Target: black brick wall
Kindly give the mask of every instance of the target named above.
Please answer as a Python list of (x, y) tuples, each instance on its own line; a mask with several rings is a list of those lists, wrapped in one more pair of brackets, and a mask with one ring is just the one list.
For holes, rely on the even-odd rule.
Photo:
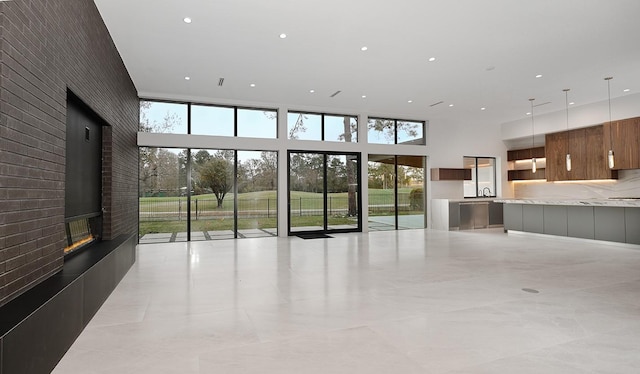
[(57, 271), (62, 267), (65, 242), (64, 215), (65, 141), (67, 89), (71, 91), (110, 125), (104, 132), (103, 205), (105, 209), (103, 238), (108, 240), (122, 234), (131, 234), (137, 231), (137, 157), (138, 99), (135, 87), (92, 0), (17, 0), (0, 3), (0, 306)]

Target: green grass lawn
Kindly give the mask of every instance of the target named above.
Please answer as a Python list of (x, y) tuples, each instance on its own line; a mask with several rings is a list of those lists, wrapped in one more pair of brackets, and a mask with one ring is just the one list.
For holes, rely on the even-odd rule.
[[(142, 236), (148, 233), (162, 233), (187, 232), (187, 225), (186, 221), (179, 221), (171, 220), (169, 221), (140, 221), (139, 226), (139, 235)], [(233, 219), (205, 219), (201, 220), (191, 220), (191, 231), (210, 231), (233, 230)], [(273, 229), (277, 228), (277, 218), (266, 218), (244, 219), (238, 219), (238, 229)], [(314, 216), (303, 216), (301, 217), (292, 217), (292, 225), (297, 227), (322, 225), (322, 217)], [(331, 217), (329, 223), (333, 225), (354, 224), (355, 220), (351, 218), (343, 217)]]
[[(147, 233), (170, 232), (186, 232), (187, 197), (141, 197), (139, 201), (140, 215), (139, 234), (143, 235)], [(192, 231), (233, 230), (234, 194), (227, 194), (221, 207), (217, 207), (217, 201), (213, 193), (191, 196), (191, 208), (192, 216), (191, 227)], [(277, 212), (277, 192), (273, 190), (238, 194), (239, 229), (260, 228), (275, 228)], [(323, 195), (319, 193), (292, 191), (290, 195), (290, 203), (293, 226), (314, 226), (322, 223)], [(394, 190), (370, 189), (368, 205), (371, 216), (394, 215)], [(344, 213), (348, 206), (348, 193), (327, 193), (331, 225), (353, 224), (353, 218), (344, 217)], [(408, 196), (412, 188), (401, 188), (398, 192), (398, 204), (406, 207), (408, 203)], [(242, 218), (243, 211), (261, 217), (259, 218)], [(402, 215), (422, 213), (401, 209), (398, 213)]]
[[(141, 212), (153, 210), (162, 211), (186, 212), (187, 197), (140, 197), (139, 202)], [(276, 207), (277, 195), (276, 191), (261, 191), (259, 192), (244, 193), (238, 195), (238, 206), (240, 210), (246, 209), (255, 210), (265, 210)], [(222, 207), (218, 208), (215, 195), (211, 194), (191, 196), (193, 210), (197, 201), (198, 209), (203, 211), (214, 210), (233, 211), (234, 205), (233, 194), (226, 194)], [(319, 193), (292, 191), (290, 197), (292, 208), (313, 209), (322, 208), (323, 195)], [(378, 205), (393, 204), (394, 198), (394, 193), (392, 189), (369, 189), (369, 205)], [(348, 202), (348, 193), (331, 193), (327, 194), (332, 206), (337, 209), (346, 209)], [(412, 188), (402, 188), (398, 191), (400, 204), (407, 198)]]

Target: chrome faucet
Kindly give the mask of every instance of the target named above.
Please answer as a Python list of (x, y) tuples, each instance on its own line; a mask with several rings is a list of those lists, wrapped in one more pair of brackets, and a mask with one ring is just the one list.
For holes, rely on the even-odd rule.
[(482, 190), (482, 195), (483, 197), (487, 197), (491, 196), (491, 191), (489, 187), (484, 187)]

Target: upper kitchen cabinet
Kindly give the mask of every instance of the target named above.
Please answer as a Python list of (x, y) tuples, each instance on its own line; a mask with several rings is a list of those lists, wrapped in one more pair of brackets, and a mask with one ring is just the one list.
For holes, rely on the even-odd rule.
[(526, 148), (527, 149), (509, 150), (507, 152), (507, 161), (513, 161), (522, 160), (534, 158), (545, 158), (545, 147), (544, 147)]
[(603, 130), (604, 140), (603, 144), (607, 152), (612, 147), (615, 161), (614, 170), (635, 169), (640, 169), (640, 117), (627, 119), (604, 123), (604, 132)]
[(431, 168), (431, 181), (443, 181), (468, 180), (472, 180), (472, 176), (471, 169), (459, 168)]
[(584, 161), (586, 167), (584, 179), (618, 179), (618, 174), (617, 170), (612, 170), (608, 167), (607, 158), (608, 149), (604, 146), (603, 139), (604, 126), (600, 125), (591, 127), (585, 128), (585, 138), (584, 142), (585, 146)]
[[(545, 146), (540, 147), (512, 150), (507, 150), (507, 161), (509, 162), (508, 179), (510, 181), (525, 180), (545, 180)], [(531, 169), (531, 159), (535, 157), (538, 161), (538, 165), (536, 173), (533, 173)]]
[[(546, 181), (586, 180), (603, 179), (617, 179), (617, 171), (608, 169), (606, 157), (607, 151), (604, 146), (603, 137), (604, 127), (600, 125), (545, 135), (546, 159)], [(566, 170), (566, 156), (568, 152), (571, 156), (571, 171)]]
[(546, 172), (545, 172), (547, 181), (551, 181), (568, 180), (569, 177), (566, 170), (565, 163), (565, 159), (569, 143), (567, 139), (567, 132), (546, 134), (545, 138), (546, 156)]

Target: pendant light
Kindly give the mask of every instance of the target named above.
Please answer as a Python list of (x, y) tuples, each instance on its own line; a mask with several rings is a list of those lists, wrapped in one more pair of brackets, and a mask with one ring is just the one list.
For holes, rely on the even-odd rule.
[(569, 131), (569, 112), (568, 108), (569, 106), (568, 95), (568, 91), (571, 89), (562, 89), (565, 93), (566, 106), (566, 110), (567, 138), (567, 144), (566, 165), (566, 169), (567, 171), (571, 171), (572, 167), (570, 150)]
[(608, 152), (607, 161), (608, 159), (608, 165), (609, 169), (613, 169), (615, 165), (614, 159), (613, 144), (612, 130), (611, 109), (611, 103), (610, 84), (610, 80), (614, 78), (612, 77), (605, 77), (607, 78), (603, 78), (607, 81), (608, 89), (608, 96), (609, 118), (610, 140), (610, 148)]
[(535, 141), (534, 140), (534, 133), (535, 135), (534, 128), (534, 112), (533, 110), (534, 106), (533, 101), (535, 100), (534, 98), (530, 98), (529, 100), (531, 104), (531, 116), (532, 122), (531, 120), (532, 126), (532, 143), (531, 150), (530, 152), (532, 156), (531, 161), (532, 159), (532, 173), (534, 173), (535, 174), (537, 170), (536, 159), (533, 155), (533, 150)]

